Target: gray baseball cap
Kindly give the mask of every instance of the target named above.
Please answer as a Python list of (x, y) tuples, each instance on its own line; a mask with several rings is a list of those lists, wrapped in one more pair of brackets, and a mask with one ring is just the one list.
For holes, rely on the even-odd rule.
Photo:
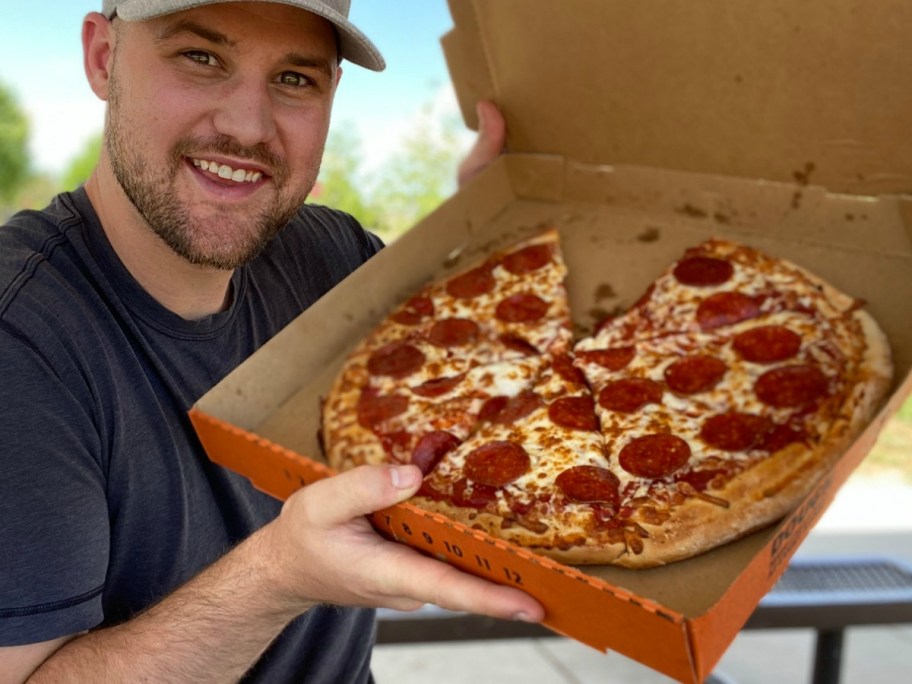
[[(334, 25), (338, 35), (341, 57), (373, 71), (382, 71), (385, 67), (385, 62), (380, 52), (370, 40), (348, 20), (350, 0), (257, 0), (275, 2), (295, 6), (324, 18)], [(104, 0), (102, 13), (110, 19), (114, 14), (127, 21), (138, 21), (217, 2), (229, 2), (237, 0)]]

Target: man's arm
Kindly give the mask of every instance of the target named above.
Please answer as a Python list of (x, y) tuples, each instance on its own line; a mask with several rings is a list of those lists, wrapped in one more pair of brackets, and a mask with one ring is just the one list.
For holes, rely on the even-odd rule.
[(23, 682), (39, 667), (42, 662), (59, 649), (64, 644), (77, 635), (69, 635), (60, 638), (43, 642), (17, 646), (0, 647), (0, 684), (6, 684)]
[[(290, 621), (316, 604), (375, 606), (409, 610), (430, 602), (446, 608), (499, 617), (537, 621), (544, 615), (537, 601), (516, 589), (489, 583), (378, 535), (363, 516), (411, 497), (421, 484), (421, 473), (415, 466), (377, 466), (359, 468), (305, 487), (287, 500), (280, 516), (164, 600), (125, 624), (80, 635), (61, 645), (48, 659), (37, 655), (30, 682), (135, 681), (232, 681), (242, 676)], [(302, 644), (301, 648), (324, 648), (332, 644)], [(0, 650), (0, 672), (7, 672), (3, 654)], [(0, 682), (24, 681), (22, 675), (10, 680), (4, 675)]]

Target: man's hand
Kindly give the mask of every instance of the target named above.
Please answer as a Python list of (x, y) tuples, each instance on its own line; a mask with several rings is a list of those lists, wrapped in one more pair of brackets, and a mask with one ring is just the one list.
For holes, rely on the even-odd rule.
[(402, 544), (386, 540), (375, 532), (364, 516), (408, 499), (418, 490), (422, 477), (419, 468), (410, 466), (364, 466), (307, 486), (288, 499), (275, 526), (273, 543), (280, 545), (282, 566), (295, 569), (293, 573), (286, 573), (282, 590), (304, 602), (386, 607), (404, 610), (416, 609), (427, 602), (452, 610), (465, 611), (501, 618), (540, 621), (544, 611), (533, 598), (516, 589), (495, 584), (463, 572), (445, 563), (425, 556)]
[(458, 186), (462, 187), (495, 159), (504, 149), (506, 141), (506, 125), (503, 115), (493, 102), (482, 100), (477, 103), (476, 110), (479, 121), (478, 136), (474, 145), (459, 167), (458, 172)]
[[(416, 466), (364, 466), (307, 486), (287, 500), (279, 517), (157, 604), (127, 622), (70, 639), (25, 647), (29, 651), (0, 652), (0, 662), (18, 667), (9, 677), (0, 666), (0, 681), (20, 681), (37, 667), (29, 682), (104, 682), (161, 681), (221, 682), (238, 680), (293, 618), (320, 603), (414, 609), (429, 601), (446, 608), (498, 617), (540, 621), (544, 611), (534, 599), (516, 589), (482, 580), (398, 543), (384, 540), (363, 516), (410, 498), (421, 484), (421, 472)], [(324, 648), (328, 645), (301, 644), (301, 648)]]

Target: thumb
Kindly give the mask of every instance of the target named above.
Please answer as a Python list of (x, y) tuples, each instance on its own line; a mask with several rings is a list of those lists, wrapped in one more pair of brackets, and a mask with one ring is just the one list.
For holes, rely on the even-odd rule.
[(308, 497), (308, 516), (312, 524), (325, 527), (341, 524), (399, 503), (411, 497), (421, 485), (422, 474), (419, 468), (413, 465), (384, 465), (380, 466), (362, 466), (319, 481), (304, 488), (300, 493)]
[(477, 103), (476, 110), (479, 120), (479, 131), (474, 145), (460, 165), (458, 173), (458, 181), (460, 188), (464, 185), (493, 161), (504, 149), (506, 141), (506, 122), (498, 107), (492, 101), (482, 100)]

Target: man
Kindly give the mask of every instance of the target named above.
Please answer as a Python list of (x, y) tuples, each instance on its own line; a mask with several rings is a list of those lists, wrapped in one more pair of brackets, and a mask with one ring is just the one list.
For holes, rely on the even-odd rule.
[[(368, 682), (373, 613), (360, 607), (416, 608), (425, 602), (500, 617), (539, 621), (543, 610), (533, 599), (514, 589), (485, 582), (376, 535), (363, 515), (409, 498), (421, 482), (413, 466), (361, 468), (309, 486), (281, 505), (206, 458), (185, 415), (194, 401), (310, 304), (381, 247), (347, 215), (303, 203), (316, 178), (343, 57), (378, 71), (384, 63), (373, 45), (347, 19), (348, 0), (221, 1), (217, 0), (105, 0), (103, 12), (88, 14), (83, 25), (84, 67), (93, 92), (107, 103), (104, 150), (86, 187), (61, 195), (43, 212), (22, 212), (0, 230), (0, 348), (3, 452), (0, 458), (0, 542), (4, 549), (0, 599), (0, 682), (133, 681), (268, 681)], [(462, 181), (497, 154), (504, 136), (497, 110), (488, 107), (479, 143), (459, 170)]]

